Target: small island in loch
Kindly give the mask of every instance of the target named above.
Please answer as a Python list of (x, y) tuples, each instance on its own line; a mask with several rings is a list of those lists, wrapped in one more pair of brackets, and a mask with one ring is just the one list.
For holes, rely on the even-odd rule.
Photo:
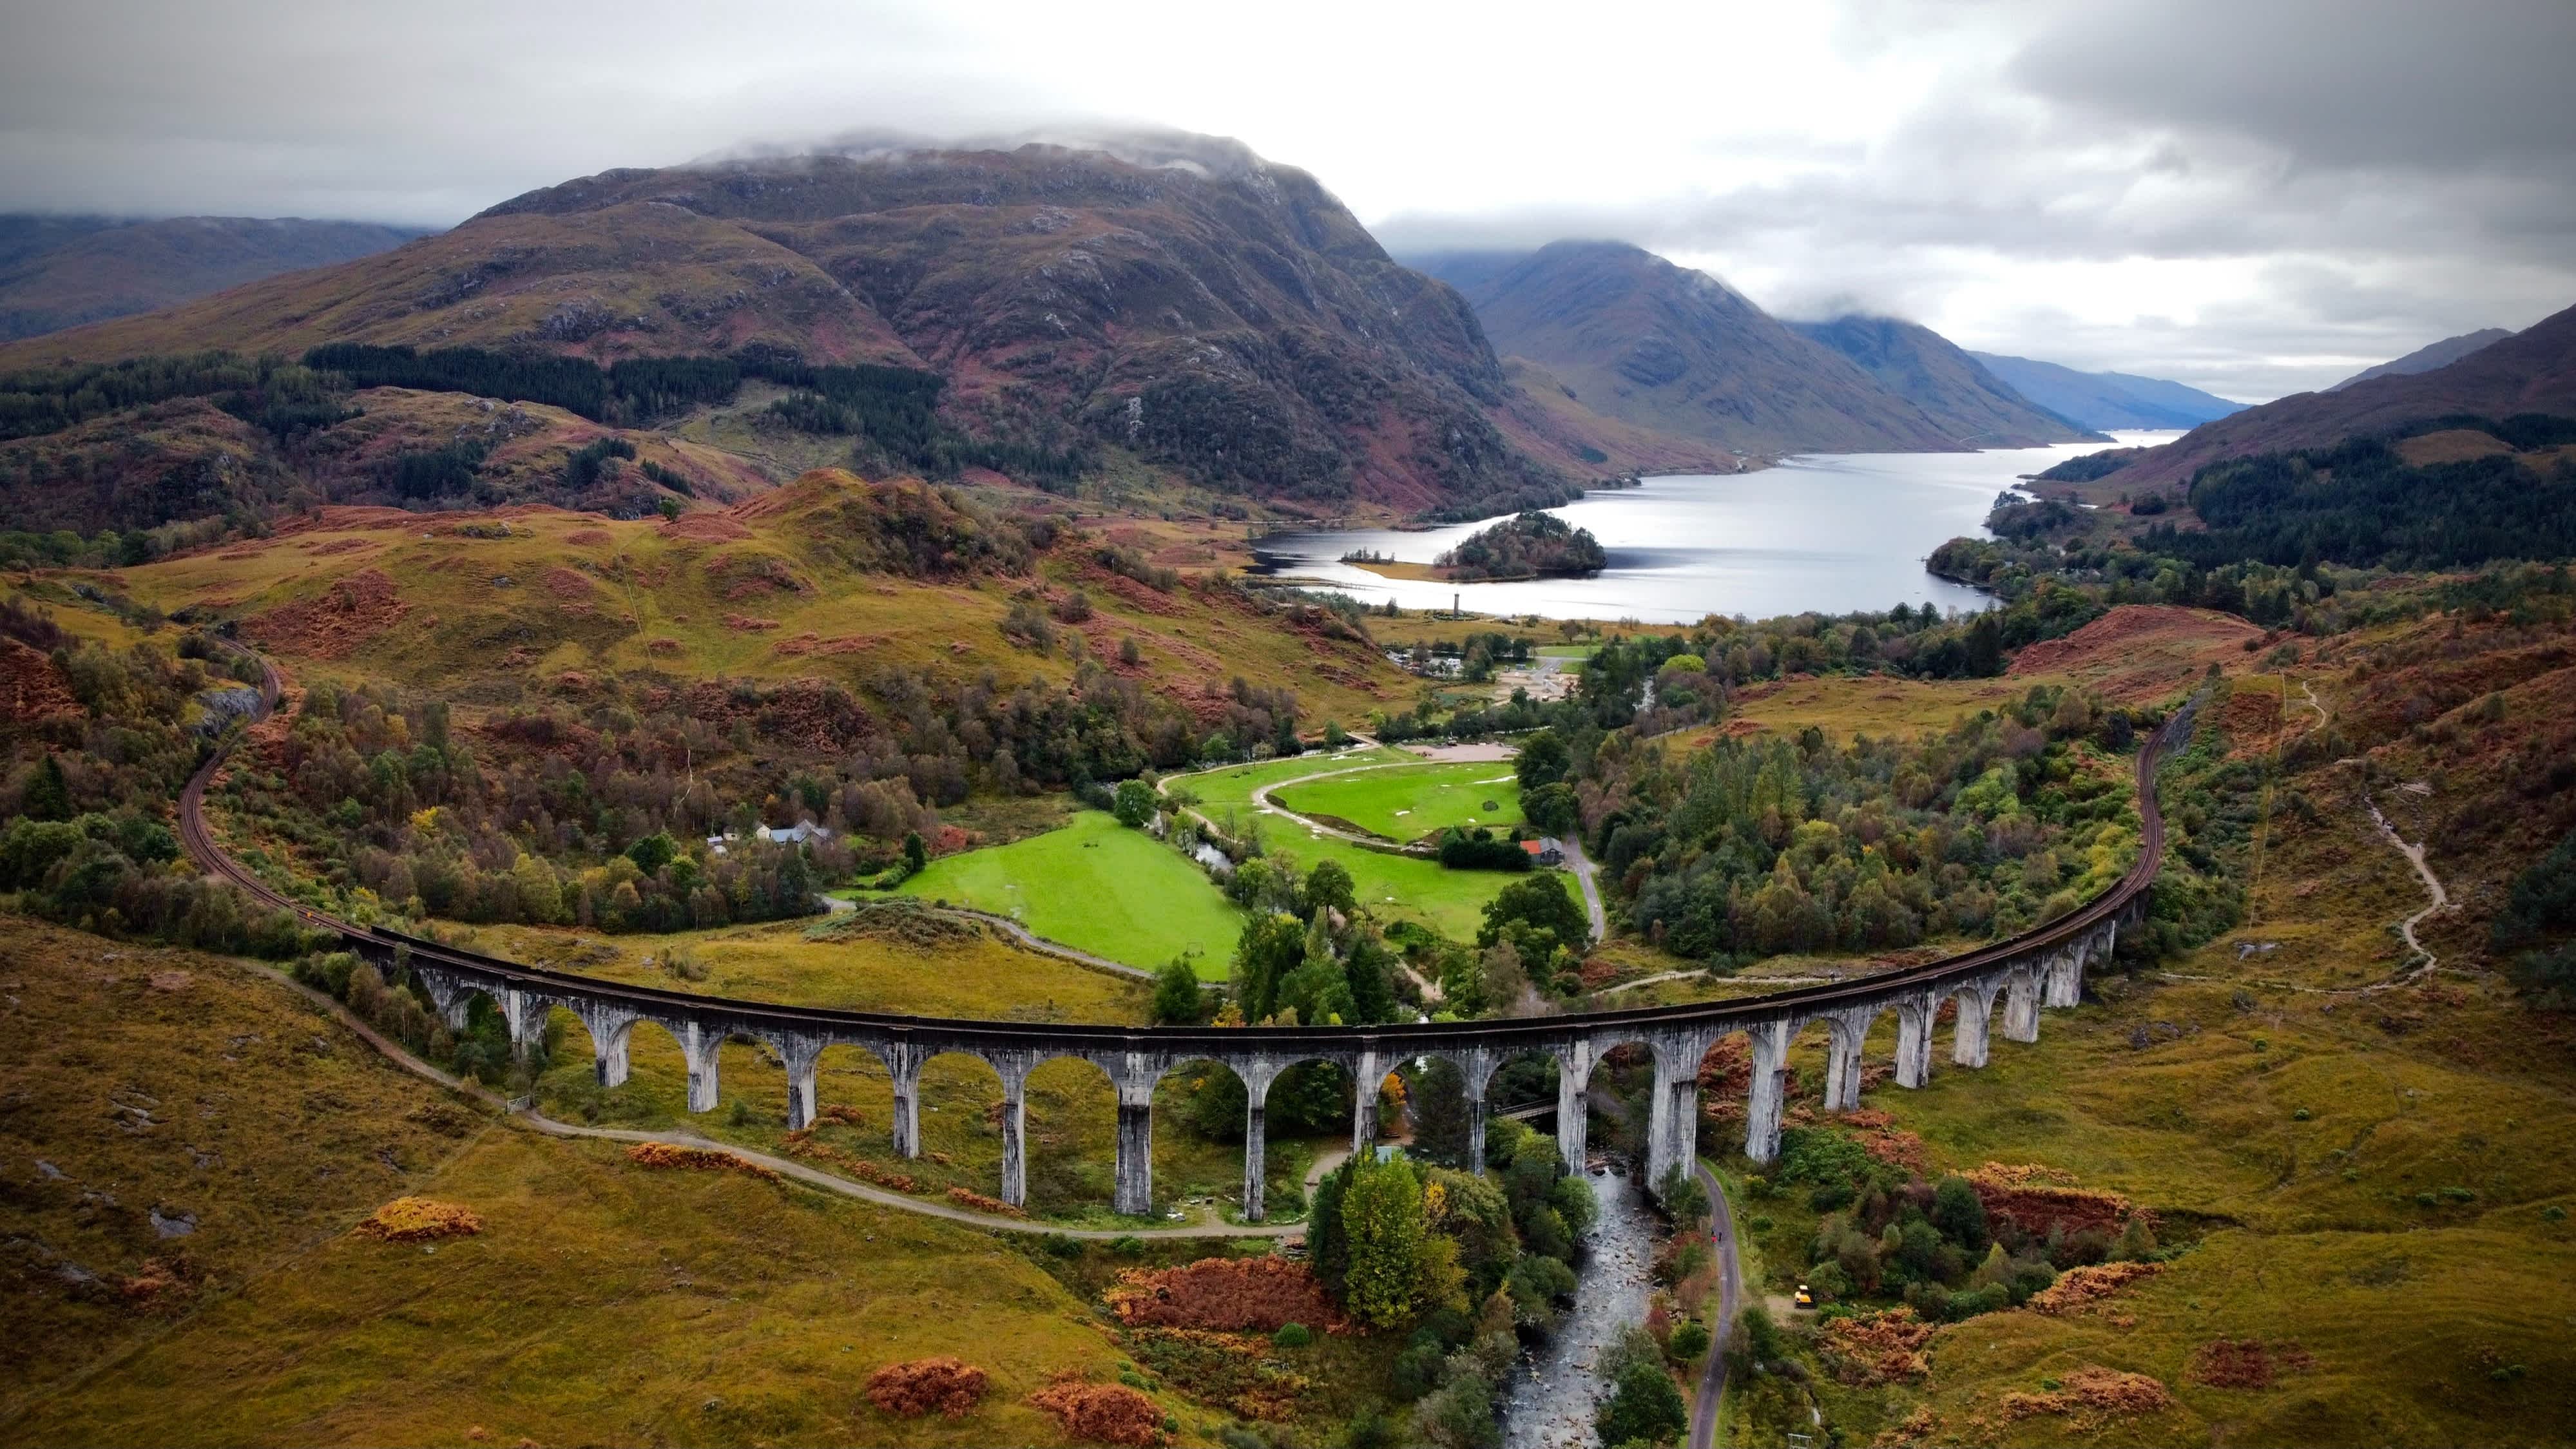
[(1390, 578), (1475, 582), (1515, 581), (1550, 576), (1571, 577), (1598, 574), (1606, 565), (1605, 551), (1589, 530), (1574, 527), (1552, 514), (1529, 510), (1475, 533), (1438, 556), (1428, 565), (1395, 560), (1365, 549), (1343, 554), (1341, 562)]

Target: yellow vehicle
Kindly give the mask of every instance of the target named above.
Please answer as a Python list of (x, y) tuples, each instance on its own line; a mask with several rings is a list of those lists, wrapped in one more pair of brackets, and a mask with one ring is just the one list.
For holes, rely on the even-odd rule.
[(1794, 1306), (1799, 1309), (1812, 1309), (1816, 1307), (1815, 1299), (1808, 1285), (1802, 1283), (1797, 1287), (1794, 1297)]

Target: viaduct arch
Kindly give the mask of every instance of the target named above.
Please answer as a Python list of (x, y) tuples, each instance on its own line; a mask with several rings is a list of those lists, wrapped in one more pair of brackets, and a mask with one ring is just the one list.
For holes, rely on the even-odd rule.
[(273, 889), (223, 853), (202, 821), (202, 793), (223, 757), (212, 758), (182, 793), (181, 828), (190, 855), (258, 899), (289, 911), (379, 964), (401, 955), (440, 1011), (460, 1027), (476, 993), (492, 998), (519, 1053), (541, 1039), (550, 1009), (564, 1006), (588, 1028), (600, 1084), (614, 1086), (627, 1078), (629, 1033), (639, 1021), (662, 1025), (681, 1046), (688, 1068), (688, 1110), (703, 1113), (719, 1105), (718, 1049), (737, 1035), (768, 1045), (786, 1066), (791, 1129), (816, 1119), (816, 1062), (830, 1046), (856, 1046), (880, 1059), (894, 1082), (893, 1151), (918, 1157), (921, 1065), (952, 1051), (985, 1061), (1003, 1083), (1001, 1200), (1020, 1207), (1026, 1198), (1025, 1084), (1032, 1069), (1059, 1056), (1086, 1059), (1107, 1074), (1117, 1093), (1115, 1210), (1140, 1215), (1152, 1212), (1152, 1102), (1162, 1076), (1187, 1063), (1210, 1060), (1232, 1069), (1248, 1088), (1243, 1200), (1247, 1219), (1262, 1220), (1266, 1094), (1281, 1072), (1303, 1061), (1340, 1065), (1356, 1082), (1352, 1149), (1362, 1151), (1377, 1137), (1376, 1086), (1402, 1061), (1443, 1057), (1460, 1070), (1469, 1109), (1471, 1160), (1481, 1160), (1490, 1080), (1501, 1062), (1527, 1051), (1548, 1054), (1558, 1066), (1558, 1143), (1566, 1163), (1581, 1164), (1586, 1147), (1585, 1095), (1592, 1073), (1614, 1047), (1643, 1046), (1654, 1062), (1646, 1166), (1649, 1185), (1695, 1160), (1699, 1063), (1716, 1041), (1741, 1031), (1753, 1047), (1744, 1151), (1758, 1163), (1777, 1157), (1788, 1047), (1806, 1027), (1825, 1022), (1830, 1034), (1824, 1109), (1840, 1113), (1858, 1106), (1863, 1042), (1881, 1014), (1897, 1017), (1895, 1082), (1906, 1089), (1926, 1086), (1934, 1069), (1933, 1029), (1944, 1002), (1957, 1002), (1952, 1064), (1971, 1070), (1987, 1064), (1991, 1015), (2000, 1003), (2006, 1041), (2036, 1042), (2042, 1010), (2077, 1005), (2086, 963), (2109, 956), (2121, 925), (2139, 919), (2162, 858), (2164, 829), (2154, 790), (2157, 765), (2190, 728), (2196, 697), (2145, 742), (2137, 763), (2140, 857), (2123, 879), (2072, 913), (2002, 943), (1868, 979), (1722, 1002), (1512, 1020), (1361, 1027), (1093, 1027), (932, 1018), (785, 1006), (632, 986), (539, 968), (321, 914)]

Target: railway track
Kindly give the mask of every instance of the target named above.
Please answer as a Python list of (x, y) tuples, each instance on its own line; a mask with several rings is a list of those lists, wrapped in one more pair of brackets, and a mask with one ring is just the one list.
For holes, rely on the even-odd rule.
[[(1655, 1026), (1742, 1018), (1749, 1012), (1788, 1010), (1808, 1014), (1882, 998), (1892, 987), (1943, 985), (2079, 939), (2135, 906), (2160, 869), (2166, 834), (2155, 791), (2155, 772), (2165, 755), (2188, 729), (2197, 699), (2179, 709), (2141, 748), (2135, 773), (2141, 827), (2138, 859), (2121, 880), (2072, 913), (2008, 940), (1899, 971), (1724, 1001), (1534, 1018), (1523, 1022), (1459, 1022), (1384, 1029), (1413, 1039), (1471, 1035), (1508, 1049), (1514, 1037), (1555, 1038), (1571, 1030)], [(993, 1021), (965, 1021), (796, 1007), (627, 986), (532, 966), (346, 921), (289, 896), (231, 857), (205, 823), (204, 794), (230, 754), (229, 741), (203, 764), (180, 795), (180, 834), (185, 849), (203, 867), (267, 906), (288, 912), (306, 926), (379, 951), (399, 942), (417, 959), (441, 961), (538, 990), (570, 990), (627, 998), (644, 1005), (674, 1005), (734, 1012), (743, 1019), (938, 1031), (943, 1029), (1036, 1039), (1065, 1034), (1066, 1028)], [(1090, 1031), (1182, 1049), (1195, 1037), (1238, 1046), (1244, 1038), (1220, 1028), (1134, 1027)], [(1382, 1029), (1350, 1027), (1266, 1027), (1260, 1035), (1285, 1049), (1328, 1042), (1338, 1044)], [(239, 645), (227, 645), (262, 666), (264, 712), (282, 703), (282, 684), (273, 663)]]

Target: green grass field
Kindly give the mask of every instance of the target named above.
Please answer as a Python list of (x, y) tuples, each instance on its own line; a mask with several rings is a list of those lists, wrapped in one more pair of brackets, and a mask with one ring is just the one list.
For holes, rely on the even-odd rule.
[(1481, 925), (1483, 905), (1515, 877), (1498, 872), (1449, 870), (1433, 860), (1374, 851), (1328, 837), (1312, 836), (1279, 816), (1258, 816), (1265, 847), (1272, 856), (1292, 858), (1300, 870), (1310, 870), (1325, 858), (1340, 862), (1352, 875), (1357, 903), (1383, 920), (1415, 919), (1452, 938), (1471, 940)]
[[(1271, 799), (1302, 814), (1331, 816), (1392, 840), (1407, 841), (1457, 825), (1509, 826), (1520, 822), (1519, 785), (1507, 761), (1387, 767), (1329, 778), (1275, 792)], [(1484, 807), (1489, 800), (1500, 807), (1491, 811)]]
[(1185, 791), (1199, 801), (1198, 809), (1221, 822), (1228, 808), (1240, 814), (1248, 811), (1254, 790), (1303, 776), (1364, 765), (1408, 763), (1417, 757), (1387, 746), (1332, 754), (1315, 753), (1293, 758), (1222, 767), (1164, 778), (1165, 788)]
[[(1511, 878), (1500, 873), (1449, 871), (1433, 861), (1385, 854), (1309, 832), (1280, 816), (1255, 812), (1250, 803), (1256, 789), (1309, 775), (1377, 765), (1411, 767), (1402, 772), (1453, 772), (1457, 779), (1488, 779), (1509, 773), (1508, 764), (1427, 765), (1405, 751), (1383, 747), (1326, 756), (1319, 754), (1217, 769), (1168, 778), (1165, 786), (1195, 795), (1201, 813), (1240, 832), (1258, 831), (1266, 850), (1292, 858), (1304, 870), (1326, 859), (1338, 860), (1352, 875), (1358, 902), (1384, 920), (1411, 919), (1455, 938), (1471, 938), (1482, 923), (1482, 908)], [(1477, 807), (1488, 797), (1504, 802), (1517, 819), (1517, 786), (1497, 785), (1481, 788), (1513, 794), (1477, 794), (1471, 804)], [(1391, 813), (1397, 806), (1386, 806), (1386, 823), (1401, 825)]]
[(1085, 810), (1063, 828), (1009, 844), (941, 859), (899, 887), (904, 894), (961, 904), (1017, 920), (1040, 936), (1116, 961), (1148, 969), (1189, 954), (1201, 976), (1222, 980), (1240, 930), (1240, 915), (1190, 862), (1141, 831), (1122, 828), (1110, 814)]

